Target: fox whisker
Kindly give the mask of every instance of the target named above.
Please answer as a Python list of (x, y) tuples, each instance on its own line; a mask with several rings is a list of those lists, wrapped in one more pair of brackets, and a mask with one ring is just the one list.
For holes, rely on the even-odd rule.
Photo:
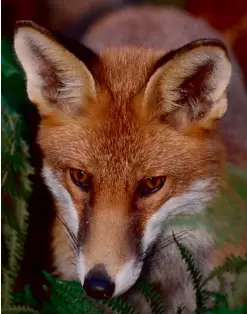
[(75, 252), (77, 251), (79, 246), (78, 243), (78, 242), (75, 235), (74, 234), (70, 229), (65, 221), (61, 216), (61, 215), (57, 213), (57, 216), (58, 218), (61, 222), (64, 228), (68, 234), (69, 235), (68, 239), (69, 239), (72, 245)]

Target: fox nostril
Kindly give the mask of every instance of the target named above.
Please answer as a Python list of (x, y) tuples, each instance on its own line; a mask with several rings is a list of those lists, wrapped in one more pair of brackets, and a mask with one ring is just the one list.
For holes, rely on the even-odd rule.
[(98, 268), (94, 268), (90, 270), (85, 279), (83, 287), (86, 292), (88, 296), (100, 299), (106, 299), (111, 298), (113, 294), (115, 289), (115, 285), (111, 280), (104, 269)]

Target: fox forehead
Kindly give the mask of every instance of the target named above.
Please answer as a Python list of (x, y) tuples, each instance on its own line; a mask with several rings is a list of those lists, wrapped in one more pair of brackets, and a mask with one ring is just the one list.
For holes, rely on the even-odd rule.
[(39, 142), (46, 158), (50, 161), (53, 166), (73, 166), (94, 173), (97, 171), (108, 173), (112, 177), (119, 172), (122, 178), (124, 173), (129, 174), (137, 171), (136, 176), (152, 176), (165, 174), (170, 175), (175, 175), (180, 171), (189, 177), (209, 172), (209, 168), (217, 167), (222, 153), (222, 148), (217, 141), (217, 137), (202, 135), (199, 132), (194, 134), (185, 134), (178, 132), (167, 125), (163, 125), (158, 123), (148, 124), (141, 124), (133, 111), (123, 107), (115, 108), (113, 103), (112, 106), (105, 115), (99, 119), (79, 117), (71, 119), (67, 117), (66, 122), (62, 121), (57, 121), (58, 117), (49, 117), (43, 120), (41, 126), (39, 136)]
[(100, 56), (100, 63), (93, 67), (92, 72), (99, 82), (105, 86), (110, 90), (112, 97), (120, 103), (128, 101), (134, 96), (143, 88), (154, 71), (157, 63), (161, 56), (165, 54), (165, 50), (160, 50), (146, 49), (138, 47), (122, 47), (120, 48), (116, 47), (114, 48), (109, 48), (104, 50)]

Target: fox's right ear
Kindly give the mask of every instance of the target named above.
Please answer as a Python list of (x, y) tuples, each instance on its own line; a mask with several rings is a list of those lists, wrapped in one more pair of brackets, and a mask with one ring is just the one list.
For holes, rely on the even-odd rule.
[(82, 62), (55, 40), (49, 32), (34, 23), (27, 21), (22, 21), (17, 23), (17, 27), (14, 39), (14, 46), (16, 54), (26, 74), (27, 82), (27, 91), (29, 99), (36, 104), (41, 115), (46, 115), (58, 109), (71, 114), (75, 114), (85, 109), (84, 106), (96, 97), (95, 83), (92, 75), (83, 62)]

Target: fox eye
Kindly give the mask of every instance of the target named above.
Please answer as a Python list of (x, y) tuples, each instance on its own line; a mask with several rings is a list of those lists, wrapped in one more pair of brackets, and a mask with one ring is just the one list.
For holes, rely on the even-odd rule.
[(166, 180), (166, 177), (164, 176), (160, 176), (158, 177), (152, 177), (145, 179), (142, 180), (139, 184), (138, 189), (138, 193), (141, 197), (148, 196), (148, 195), (156, 192), (162, 188)]
[(82, 189), (86, 192), (89, 192), (91, 187), (92, 179), (90, 175), (83, 171), (79, 169), (70, 168), (70, 174), (71, 178), (75, 185), (79, 186)]

